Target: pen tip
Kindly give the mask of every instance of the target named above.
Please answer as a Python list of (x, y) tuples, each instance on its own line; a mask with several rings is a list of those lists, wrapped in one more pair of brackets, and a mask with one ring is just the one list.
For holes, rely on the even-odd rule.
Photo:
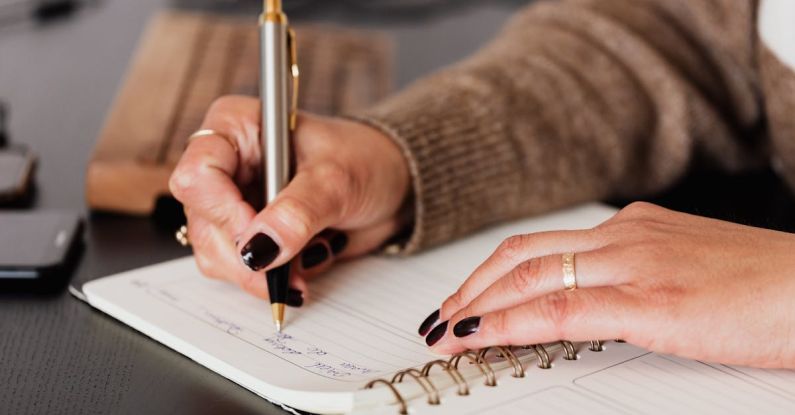
[(282, 323), (278, 321), (275, 324), (277, 333), (281, 333), (282, 331)]

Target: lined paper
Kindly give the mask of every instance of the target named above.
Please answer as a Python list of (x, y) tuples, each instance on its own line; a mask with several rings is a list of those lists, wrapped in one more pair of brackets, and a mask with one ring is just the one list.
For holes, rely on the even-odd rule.
[[(764, 413), (791, 413), (795, 408), (795, 400), (788, 398), (772, 389), (749, 381), (724, 367), (676, 357), (654, 354), (644, 356), (576, 380), (575, 384), (603, 397), (619, 403), (634, 413), (680, 412), (683, 408), (705, 412), (709, 411), (730, 414), (744, 414), (760, 411)], [(789, 370), (790, 375), (795, 373)]]
[(556, 386), (532, 394), (515, 401), (497, 405), (482, 415), (525, 415), (529, 413), (545, 413), (558, 415), (607, 414), (616, 414), (616, 409), (590, 397), (573, 388), (560, 386)]
[(728, 366), (724, 366), (729, 371), (734, 371), (745, 377), (749, 382), (756, 383), (766, 386), (777, 392), (782, 393), (792, 398), (795, 398), (795, 371), (791, 370), (773, 369), (766, 370), (762, 369)]
[[(369, 267), (350, 266), (346, 277), (334, 282), (328, 293), (319, 295), (299, 311), (288, 310), (287, 329), (282, 333), (276, 333), (271, 322), (269, 305), (240, 291), (238, 287), (218, 281), (208, 281), (191, 273), (145, 280), (133, 279), (130, 284), (161, 302), (220, 330), (229, 336), (229, 341), (242, 341), (272, 356), (290, 363), (298, 370), (330, 380), (354, 383), (359, 386), (374, 377), (387, 375), (401, 369), (418, 365), (433, 358), (421, 338), (408, 329), (417, 323), (405, 314), (391, 313), (382, 306), (389, 303), (383, 294), (389, 292), (389, 279), (381, 280), (373, 278), (373, 284), (364, 285), (348, 298), (334, 298), (333, 293), (344, 291), (346, 280), (355, 280)], [(390, 266), (389, 261), (378, 260), (380, 269)], [(314, 288), (321, 293), (329, 283), (323, 283)]]

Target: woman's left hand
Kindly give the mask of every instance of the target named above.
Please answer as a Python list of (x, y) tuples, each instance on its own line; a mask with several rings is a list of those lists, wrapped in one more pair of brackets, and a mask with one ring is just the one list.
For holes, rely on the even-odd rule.
[[(626, 208), (605, 223), (590, 230), (539, 233), (508, 238), (441, 307), (438, 320), (444, 321), (428, 334), (426, 340), (437, 353), (447, 354), (494, 345), (515, 345), (538, 344), (560, 340), (583, 341), (598, 339), (621, 339), (652, 351), (709, 361), (760, 367), (795, 367), (795, 235), (756, 228), (674, 212), (650, 204), (636, 203)], [(563, 291), (562, 255), (574, 251), (578, 290)], [(427, 333), (431, 322), (427, 321), (420, 331)]]

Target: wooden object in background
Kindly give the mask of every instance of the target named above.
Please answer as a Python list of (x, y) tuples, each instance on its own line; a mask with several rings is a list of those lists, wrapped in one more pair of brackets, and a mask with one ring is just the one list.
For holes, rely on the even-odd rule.
[[(257, 21), (203, 14), (169, 11), (155, 17), (143, 38), (125, 81), (108, 116), (88, 167), (87, 178), (87, 200), (91, 208), (145, 216), (152, 212), (159, 197), (168, 195), (168, 179), (186, 145), (187, 138), (199, 127), (204, 114), (215, 98), (229, 94), (257, 95), (259, 59)], [(298, 26), (297, 31), (301, 83), (299, 107), (304, 110), (327, 115), (339, 114), (361, 108), (383, 98), (390, 91), (392, 47), (388, 39), (375, 33), (320, 26)]]

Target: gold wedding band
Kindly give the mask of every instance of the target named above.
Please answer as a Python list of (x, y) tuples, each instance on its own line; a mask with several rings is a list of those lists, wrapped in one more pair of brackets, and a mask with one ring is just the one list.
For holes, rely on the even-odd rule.
[(187, 225), (182, 225), (177, 231), (175, 235), (175, 237), (178, 243), (184, 247), (186, 247), (190, 246), (190, 242), (188, 233), (188, 229)]
[(567, 253), (563, 255), (563, 282), (564, 288), (568, 291), (574, 290), (578, 288), (577, 283), (575, 265), (575, 253)]
[(235, 152), (239, 152), (239, 148), (237, 142), (231, 137), (225, 134), (223, 134), (211, 129), (204, 129), (197, 131), (188, 138), (188, 144), (195, 140), (199, 138), (208, 137), (219, 137), (225, 140), (231, 145)]

